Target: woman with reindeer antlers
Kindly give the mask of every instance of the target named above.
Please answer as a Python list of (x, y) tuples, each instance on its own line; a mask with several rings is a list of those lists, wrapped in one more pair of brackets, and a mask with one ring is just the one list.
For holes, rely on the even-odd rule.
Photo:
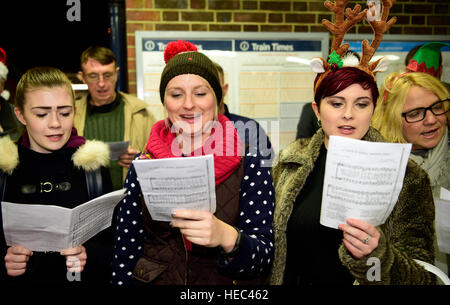
[[(278, 164), (273, 168), (276, 202), (274, 216), (275, 254), (270, 279), (271, 284), (282, 285), (352, 284), (356, 281), (361, 284), (432, 284), (436, 281), (425, 269), (416, 263), (414, 258), (433, 264), (434, 207), (430, 183), (425, 172), (413, 162), (408, 163), (402, 189), (395, 207), (385, 223), (376, 227), (369, 223), (358, 219), (349, 219), (336, 230), (323, 226), (319, 223), (326, 157), (329, 137), (333, 135), (375, 142), (385, 142), (379, 132), (369, 125), (379, 95), (374, 74), (384, 68), (383, 60), (368, 64), (377, 48), (383, 35), (396, 21), (395, 17), (387, 21), (390, 8), (396, 0), (383, 0), (382, 14), (369, 14), (357, 4), (354, 9), (347, 8), (344, 15), (344, 10), (348, 0), (337, 0), (333, 3), (327, 0), (324, 5), (335, 14), (335, 24), (323, 19), (323, 25), (334, 34), (332, 52), (327, 62), (320, 58), (312, 60), (313, 70), (318, 73), (314, 85), (314, 101), (312, 105), (321, 127), (313, 137), (297, 140), (286, 147), (280, 154)], [(355, 64), (342, 56), (349, 49), (347, 44), (341, 46), (345, 33), (354, 25), (366, 17), (375, 33), (372, 43), (364, 41), (361, 61)], [(372, 274), (374, 257), (378, 260), (379, 274)]]

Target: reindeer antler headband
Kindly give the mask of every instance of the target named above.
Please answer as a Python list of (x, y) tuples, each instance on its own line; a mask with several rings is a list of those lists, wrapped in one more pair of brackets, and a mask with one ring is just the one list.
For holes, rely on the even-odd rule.
[(311, 61), (311, 66), (314, 72), (321, 73), (315, 85), (314, 90), (315, 92), (321, 82), (330, 72), (334, 71), (346, 64), (341, 60), (350, 47), (347, 43), (342, 45), (345, 34), (356, 24), (366, 17), (366, 19), (373, 29), (374, 37), (371, 44), (365, 39), (362, 43), (362, 56), (357, 67), (370, 75), (375, 79), (376, 72), (381, 71), (385, 71), (387, 67), (386, 61), (381, 58), (375, 62), (369, 64), (379, 45), (385, 32), (396, 22), (397, 18), (393, 17), (387, 22), (390, 9), (397, 0), (382, 0), (381, 14), (379, 0), (368, 0), (369, 9), (365, 9), (361, 12), (361, 7), (358, 3), (353, 9), (345, 8), (349, 0), (337, 0), (333, 3), (327, 0), (323, 3), (329, 10), (333, 12), (335, 17), (334, 24), (324, 18), (321, 23), (334, 35), (331, 47), (331, 52), (328, 62), (321, 58), (313, 58)]

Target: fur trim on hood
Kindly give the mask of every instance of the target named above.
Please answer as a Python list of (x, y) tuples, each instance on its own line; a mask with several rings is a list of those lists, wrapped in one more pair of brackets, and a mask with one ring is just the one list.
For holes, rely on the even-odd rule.
[[(86, 143), (79, 147), (72, 157), (73, 162), (76, 167), (88, 171), (93, 171), (99, 169), (101, 166), (105, 167), (109, 166), (110, 158), (110, 153), (109, 146), (103, 142), (95, 140), (88, 140)], [(17, 145), (11, 140), (9, 136), (0, 137), (0, 170), (8, 174), (11, 174), (20, 162)]]
[(7, 90), (3, 90), (0, 94), (0, 96), (4, 98), (5, 100), (9, 100), (10, 96), (10, 92)]
[(0, 137), (0, 170), (10, 175), (19, 163), (19, 159), (18, 150), (16, 144), (12, 141), (8, 135)]
[(82, 169), (86, 171), (93, 171), (98, 169), (103, 166), (104, 167), (108, 167), (110, 160), (110, 153), (109, 146), (105, 143), (100, 141), (94, 140), (88, 140), (85, 144), (79, 147), (77, 151), (73, 154), (72, 159), (75, 166)]

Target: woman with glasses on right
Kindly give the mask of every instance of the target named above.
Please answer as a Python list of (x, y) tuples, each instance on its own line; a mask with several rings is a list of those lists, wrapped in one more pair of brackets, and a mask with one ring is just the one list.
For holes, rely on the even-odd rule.
[(450, 109), (449, 93), (438, 79), (426, 73), (419, 72), (403, 73), (393, 72), (386, 77), (380, 91), (380, 95), (372, 119), (372, 126), (379, 131), (387, 141), (399, 143), (412, 143), (412, 150), (410, 158), (420, 165), (429, 175), (434, 197), (439, 197), (441, 187), (450, 189), (450, 148), (448, 140), (448, 119), (447, 115)]
[[(420, 72), (406, 72), (402, 73), (394, 72), (386, 77), (380, 91), (380, 95), (372, 119), (372, 126), (377, 129), (387, 141), (401, 143), (412, 143), (411, 159), (421, 166), (429, 175), (434, 198), (439, 198), (441, 186), (450, 190), (450, 149), (448, 132), (450, 103), (449, 94), (446, 89), (438, 79), (426, 73)], [(435, 254), (435, 265), (448, 274), (450, 262), (449, 255), (439, 252), (436, 237), (434, 242)]]

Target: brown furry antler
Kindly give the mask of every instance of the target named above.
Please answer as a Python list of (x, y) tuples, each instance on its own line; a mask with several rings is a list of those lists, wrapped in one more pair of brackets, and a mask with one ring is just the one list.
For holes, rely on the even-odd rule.
[(367, 69), (372, 72), (378, 64), (379, 61), (372, 63), (369, 67), (369, 61), (373, 56), (379, 45), (385, 32), (389, 30), (396, 21), (398, 19), (394, 16), (388, 21), (389, 12), (396, 0), (382, 0), (382, 7), (381, 20), (368, 21), (372, 28), (374, 33), (374, 37), (371, 44), (366, 40), (363, 41), (362, 46), (362, 56), (360, 62), (360, 67), (363, 69)]
[[(346, 6), (349, 0), (337, 0), (333, 3), (327, 0), (324, 4), (328, 9), (334, 13), (335, 17), (335, 23), (333, 24), (329, 21), (325, 19), (322, 20), (322, 24), (334, 35), (331, 47), (331, 51), (334, 51), (341, 56), (345, 54), (349, 48), (348, 44), (341, 45), (343, 41), (345, 35), (353, 26), (359, 22), (366, 16), (367, 8), (361, 12), (361, 7), (358, 3), (353, 10), (349, 8), (345, 9)], [(344, 11), (345, 15), (346, 19), (344, 19)]]
[(333, 12), (335, 17), (334, 24), (324, 18), (321, 23), (334, 35), (331, 47), (331, 53), (335, 52), (339, 55), (339, 59), (334, 58), (330, 59), (331, 64), (326, 60), (319, 57), (311, 59), (311, 66), (315, 72), (320, 73), (316, 80), (314, 90), (315, 92), (322, 80), (332, 71), (341, 64), (340, 59), (349, 49), (349, 44), (342, 45), (345, 34), (356, 24), (366, 17), (374, 32), (374, 38), (369, 46), (368, 40), (364, 40), (362, 44), (362, 57), (357, 67), (370, 75), (375, 79), (375, 75), (376, 71), (382, 71), (387, 66), (380, 63), (381, 59), (369, 65), (369, 62), (377, 49), (382, 39), (383, 35), (396, 21), (396, 17), (392, 17), (389, 21), (387, 21), (390, 9), (397, 0), (381, 0), (383, 7), (380, 15), (379, 3), (375, 4), (375, 0), (369, 3), (370, 10), (365, 9), (361, 12), (361, 6), (357, 4), (353, 9), (345, 8), (349, 0), (337, 0), (333, 3), (327, 0), (323, 3), (329, 10)]

